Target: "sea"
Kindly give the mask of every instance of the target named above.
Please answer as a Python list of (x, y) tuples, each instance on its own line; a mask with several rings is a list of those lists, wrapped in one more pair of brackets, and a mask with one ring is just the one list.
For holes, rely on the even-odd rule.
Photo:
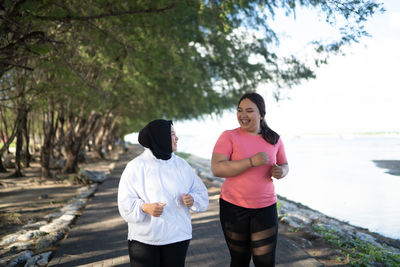
[[(313, 209), (335, 218), (380, 234), (389, 238), (400, 239), (400, 135), (350, 135), (339, 136), (333, 135), (312, 136), (282, 136), (290, 169), (289, 173), (285, 178), (274, 181), (277, 194), (286, 198), (303, 204)], [(203, 158), (210, 159), (218, 135), (203, 134), (200, 132), (196, 134), (179, 134), (178, 151), (190, 153)]]

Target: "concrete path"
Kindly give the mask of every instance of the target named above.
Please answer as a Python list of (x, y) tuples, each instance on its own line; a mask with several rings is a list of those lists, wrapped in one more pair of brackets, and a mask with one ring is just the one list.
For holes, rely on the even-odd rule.
[[(129, 266), (129, 258), (127, 248), (127, 226), (124, 220), (119, 216), (117, 205), (117, 189), (120, 176), (127, 162), (138, 154), (126, 154), (121, 156), (110, 176), (100, 187), (67, 236), (61, 243), (48, 266)], [(219, 223), (218, 208), (219, 188), (208, 184), (210, 200), (210, 207), (205, 213), (192, 214), (193, 236), (189, 248), (186, 261), (186, 267), (220, 267), (229, 266), (230, 258)], [(306, 253), (303, 249), (299, 248), (289, 240), (279, 235), (277, 253), (277, 267), (311, 267), (323, 265)]]

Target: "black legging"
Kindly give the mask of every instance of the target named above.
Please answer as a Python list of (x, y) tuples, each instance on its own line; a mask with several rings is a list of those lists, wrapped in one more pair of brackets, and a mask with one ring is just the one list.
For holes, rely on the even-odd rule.
[(220, 199), (220, 220), (225, 239), (229, 249), (231, 257), (231, 267), (248, 267), (252, 256), (253, 256), (253, 261), (256, 267), (266, 267), (275, 266), (275, 253), (277, 241), (278, 226), (277, 211), (276, 204), (264, 208), (254, 209), (250, 209), (241, 207)]
[(190, 240), (164, 245), (150, 245), (146, 244), (133, 240), (128, 242), (128, 246), (130, 261), (130, 265), (133, 267), (169, 267), (173, 266), (180, 267), (184, 267), (185, 263), (186, 254), (189, 244)]

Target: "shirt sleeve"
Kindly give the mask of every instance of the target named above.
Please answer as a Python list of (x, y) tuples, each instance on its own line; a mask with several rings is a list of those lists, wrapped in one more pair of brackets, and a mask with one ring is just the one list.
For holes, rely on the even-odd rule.
[(201, 179), (193, 170), (191, 166), (187, 163), (186, 164), (186, 170), (191, 173), (190, 174), (190, 175), (193, 180), (193, 181), (192, 185), (188, 194), (189, 194), (193, 197), (194, 201), (193, 206), (189, 209), (195, 212), (199, 212), (206, 211), (208, 207), (209, 204), (208, 191), (206, 187)]
[(132, 164), (128, 164), (123, 172), (119, 183), (118, 194), (118, 208), (120, 214), (126, 222), (131, 223), (141, 222), (145, 220), (149, 215), (142, 211), (142, 205), (144, 202), (138, 195), (134, 188), (133, 183), (134, 178), (135, 180), (135, 174), (140, 173), (139, 171), (134, 171)]
[(224, 131), (220, 136), (217, 141), (212, 152), (215, 153), (223, 154), (230, 158), (233, 151), (232, 139), (230, 134), (229, 131)]
[(287, 161), (287, 160), (285, 152), (284, 145), (281, 139), (282, 138), (279, 138), (278, 143), (278, 148), (276, 156), (276, 164), (280, 165), (288, 162)]

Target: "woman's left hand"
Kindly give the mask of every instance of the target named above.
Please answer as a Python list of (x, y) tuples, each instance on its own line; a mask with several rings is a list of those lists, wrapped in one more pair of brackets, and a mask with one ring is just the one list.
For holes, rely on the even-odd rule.
[[(287, 165), (278, 166), (280, 165), (274, 164), (272, 167), (272, 177), (277, 178), (275, 179), (280, 179), (284, 177), (285, 175), (286, 177), (287, 172), (286, 168)], [(285, 166), (285, 168), (283, 167), (284, 166)]]
[(189, 207), (189, 208), (193, 206), (194, 201), (193, 197), (189, 194), (182, 194), (182, 199), (185, 206)]

